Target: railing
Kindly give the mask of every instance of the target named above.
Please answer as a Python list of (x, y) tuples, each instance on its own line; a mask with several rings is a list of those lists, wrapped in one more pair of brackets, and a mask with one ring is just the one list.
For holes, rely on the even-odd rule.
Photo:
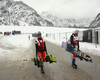
[(61, 33), (47, 33), (46, 36), (47, 37), (54, 40), (59, 41), (66, 41), (64, 42), (68, 41), (72, 33), (73, 32), (63, 32)]

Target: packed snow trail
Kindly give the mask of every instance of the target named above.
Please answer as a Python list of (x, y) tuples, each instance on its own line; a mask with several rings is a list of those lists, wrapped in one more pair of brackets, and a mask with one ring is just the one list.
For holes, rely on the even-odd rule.
[[(91, 55), (93, 59), (93, 63), (86, 62), (84, 61), (80, 61), (78, 58), (76, 62), (78, 66), (78, 68), (77, 70), (72, 68), (71, 64), (72, 58), (72, 54), (71, 54), (67, 52), (59, 46), (58, 46), (47, 41), (46, 42), (47, 46), (48, 54), (52, 54), (53, 56), (57, 58), (57, 63), (51, 63), (53, 64), (45, 63), (44, 66), (45, 74), (42, 74), (39, 68), (36, 67), (31, 60), (31, 58), (35, 57), (35, 40), (31, 40), (31, 44), (27, 47), (21, 46), (19, 47), (12, 45), (3, 46), (4, 51), (2, 51), (3, 53), (4, 54), (0, 55), (0, 80), (100, 80), (99, 73), (100, 75), (100, 57), (92, 55)], [(0, 44), (2, 44), (1, 42)]]

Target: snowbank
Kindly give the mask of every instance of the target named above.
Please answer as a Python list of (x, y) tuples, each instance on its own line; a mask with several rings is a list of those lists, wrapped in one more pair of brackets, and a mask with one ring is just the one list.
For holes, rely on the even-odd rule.
[(14, 35), (6, 36), (0, 35), (0, 57), (4, 58), (2, 57), (5, 55), (11, 54), (15, 51), (17, 50), (15, 49), (23, 48), (27, 48), (31, 46), (29, 45), (33, 44), (30, 42), (34, 39), (31, 37), (33, 35), (30, 35), (30, 41), (28, 38), (29, 34), (27, 35), (28, 34), (24, 34), (22, 35)]
[[(6, 36), (2, 37), (0, 41), (2, 44), (3, 45), (7, 46), (8, 44), (11, 45), (18, 47), (29, 47), (31, 43), (31, 40), (28, 39), (28, 37), (29, 35), (24, 34), (22, 35), (18, 35), (12, 36), (14, 35)], [(31, 39), (34, 39), (31, 37), (33, 35), (30, 35)]]
[(80, 42), (80, 49), (86, 52), (88, 52), (92, 54), (100, 56), (100, 45), (97, 45), (97, 48), (96, 45), (92, 43)]

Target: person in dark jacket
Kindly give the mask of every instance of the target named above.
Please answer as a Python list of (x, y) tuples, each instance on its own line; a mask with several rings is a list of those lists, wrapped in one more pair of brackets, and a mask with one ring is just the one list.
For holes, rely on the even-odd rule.
[(73, 55), (72, 66), (75, 68), (77, 68), (77, 65), (75, 63), (77, 51), (79, 50), (79, 43), (78, 36), (79, 30), (75, 30), (75, 33), (72, 34), (70, 38), (70, 44), (71, 44), (73, 48), (72, 51), (73, 49), (72, 53)]
[[(47, 52), (45, 40), (43, 39), (40, 31), (38, 33), (38, 37), (35, 42), (36, 50), (36, 58), (38, 58), (43, 62), (47, 61), (46, 60), (46, 55), (48, 55)], [(43, 66), (41, 66), (41, 72), (44, 73), (45, 73), (43, 69)]]
[(28, 35), (28, 39), (30, 40), (30, 35)]

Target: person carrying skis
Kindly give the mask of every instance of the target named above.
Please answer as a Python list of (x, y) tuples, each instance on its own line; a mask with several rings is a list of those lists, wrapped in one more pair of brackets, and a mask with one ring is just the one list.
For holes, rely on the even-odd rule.
[(71, 49), (73, 55), (72, 66), (73, 68), (77, 69), (77, 65), (75, 63), (76, 58), (77, 54), (77, 51), (79, 51), (79, 43), (78, 36), (79, 30), (75, 30), (75, 33), (72, 34), (70, 38), (70, 43), (73, 49)]
[[(40, 31), (38, 31), (38, 37), (35, 42), (36, 50), (36, 56), (37, 60), (38, 58), (43, 62), (47, 61), (46, 60), (46, 55), (48, 55), (47, 52), (46, 48), (46, 44), (43, 38), (42, 39), (42, 35)], [(45, 73), (43, 69), (43, 66), (41, 66), (41, 72), (44, 73)]]

